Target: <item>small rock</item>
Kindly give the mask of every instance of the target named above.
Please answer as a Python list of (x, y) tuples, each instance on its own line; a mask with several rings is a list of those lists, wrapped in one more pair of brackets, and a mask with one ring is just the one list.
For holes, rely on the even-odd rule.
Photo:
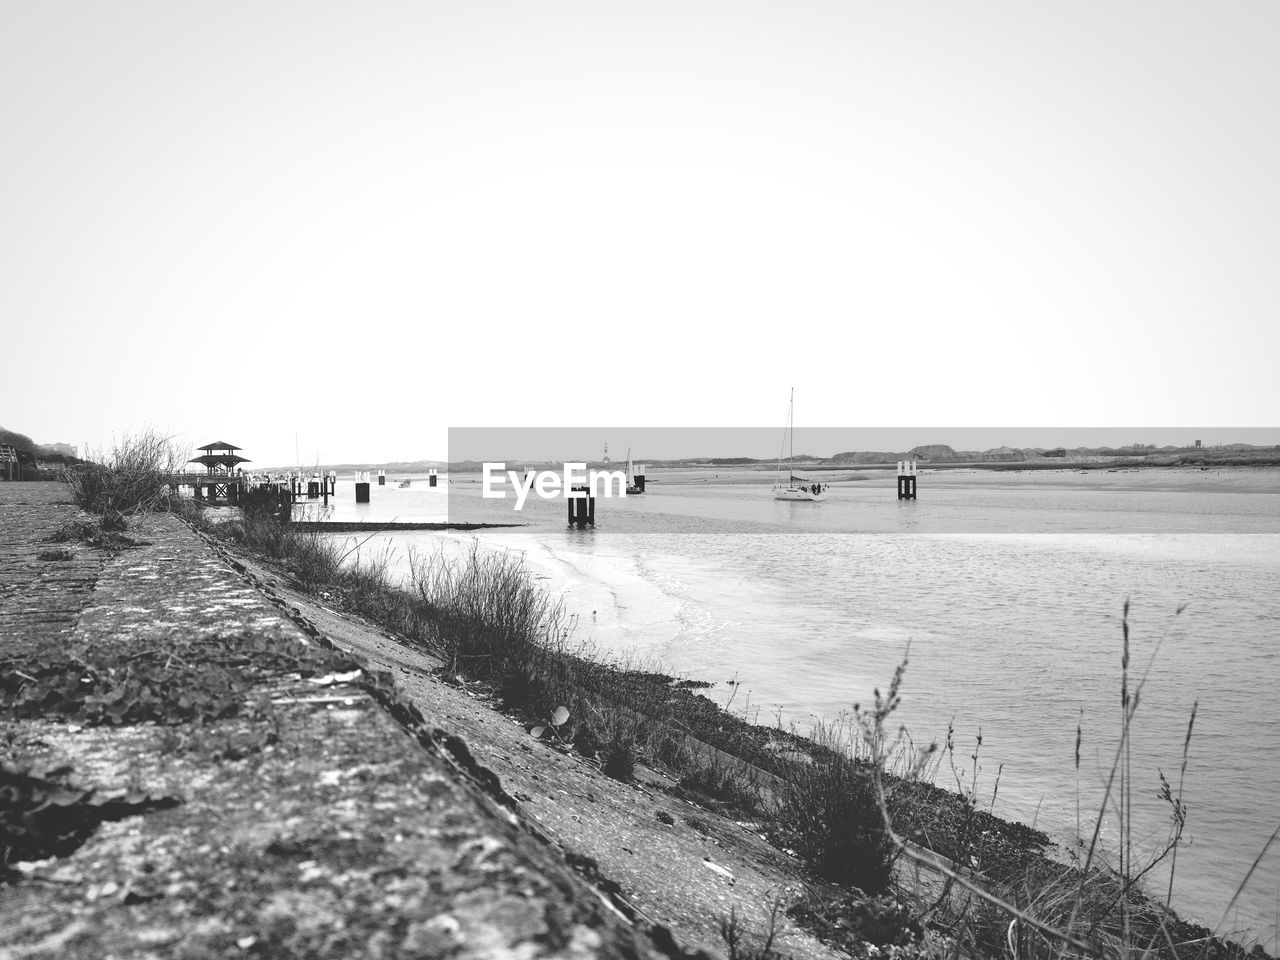
[(714, 863), (707, 859), (703, 859), (703, 865), (714, 872), (727, 878), (731, 883), (735, 882), (735, 878), (732, 872)]

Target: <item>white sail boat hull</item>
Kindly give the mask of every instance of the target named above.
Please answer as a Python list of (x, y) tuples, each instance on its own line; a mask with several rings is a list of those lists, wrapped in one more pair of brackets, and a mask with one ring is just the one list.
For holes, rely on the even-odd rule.
[(774, 488), (774, 500), (809, 502), (821, 502), (826, 500), (827, 494), (825, 489), (816, 494), (806, 488), (787, 487), (789, 488)]

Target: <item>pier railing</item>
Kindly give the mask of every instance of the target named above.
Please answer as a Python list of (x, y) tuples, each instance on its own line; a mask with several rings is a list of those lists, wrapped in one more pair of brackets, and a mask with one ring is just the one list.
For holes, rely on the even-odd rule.
[(182, 486), (191, 488), (196, 501), (222, 502), (237, 505), (257, 491), (265, 491), (258, 496), (273, 497), (280, 503), (291, 505), (301, 500), (322, 500), (327, 507), (329, 498), (336, 493), (336, 472), (322, 475), (293, 474), (282, 477), (266, 477), (259, 475), (234, 475), (181, 473), (169, 475), (167, 484), (176, 493)]

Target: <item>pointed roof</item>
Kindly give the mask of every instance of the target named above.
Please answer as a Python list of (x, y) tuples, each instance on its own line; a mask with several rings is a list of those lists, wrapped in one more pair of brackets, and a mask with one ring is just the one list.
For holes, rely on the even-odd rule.
[(229, 451), (233, 451), (242, 449), (237, 446), (220, 441), (198, 446), (197, 449), (207, 450), (218, 449), (224, 449)]
[(199, 463), (207, 466), (220, 465), (232, 466), (239, 463), (250, 462), (248, 458), (232, 454), (219, 455), (207, 454), (196, 458), (192, 458), (188, 463)]

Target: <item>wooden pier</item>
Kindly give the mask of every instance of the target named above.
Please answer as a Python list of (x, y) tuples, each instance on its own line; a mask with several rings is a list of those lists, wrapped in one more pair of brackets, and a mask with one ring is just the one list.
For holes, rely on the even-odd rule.
[[(320, 500), (326, 508), (331, 498), (336, 496), (337, 475), (335, 471), (307, 473), (300, 471), (268, 475), (246, 473), (241, 465), (252, 461), (239, 454), (240, 447), (218, 440), (198, 448), (202, 453), (188, 462), (205, 466), (204, 473), (178, 473), (171, 475), (168, 482), (170, 489), (176, 493), (182, 488), (190, 488), (194, 500), (201, 503), (237, 506), (253, 505), (265, 509), (268, 505), (286, 519), (291, 516), (293, 506), (300, 502)], [(374, 476), (373, 471), (357, 471), (354, 478), (354, 494), (357, 505), (370, 503)], [(438, 470), (431, 467), (428, 480), (429, 487), (437, 487)], [(386, 486), (386, 470), (378, 469), (376, 477), (377, 486)], [(410, 482), (407, 478), (399, 484), (405, 488)]]
[(336, 495), (336, 472), (304, 474), (300, 471), (271, 476), (246, 474), (241, 464), (251, 462), (237, 452), (242, 448), (220, 440), (197, 448), (203, 453), (189, 461), (206, 467), (206, 473), (181, 473), (170, 476), (169, 487), (176, 493), (182, 487), (190, 487), (196, 502), (240, 506), (253, 502), (263, 505), (270, 503), (283, 514), (301, 500), (320, 500), (328, 507), (329, 498)]

